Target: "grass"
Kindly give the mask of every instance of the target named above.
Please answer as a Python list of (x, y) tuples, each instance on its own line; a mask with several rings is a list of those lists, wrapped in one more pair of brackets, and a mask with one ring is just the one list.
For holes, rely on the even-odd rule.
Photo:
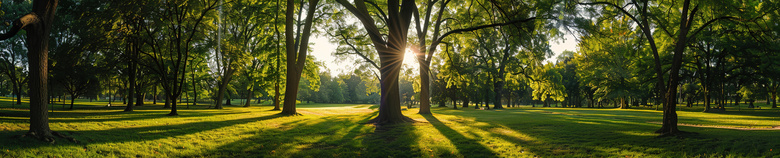
[(281, 116), (268, 105), (248, 107), (228, 106), (221, 110), (205, 109), (208, 105), (201, 105), (180, 109), (178, 117), (165, 116), (169, 110), (160, 108), (162, 104), (137, 107), (135, 112), (120, 112), (124, 107), (105, 107), (105, 102), (77, 102), (76, 110), (64, 110), (59, 107), (50, 115), (50, 125), (52, 129), (72, 136), (82, 142), (74, 143), (59, 139), (54, 145), (29, 138), (11, 138), (24, 133), (29, 128), (28, 113), (24, 105), (11, 108), (8, 98), (0, 98), (0, 157), (537, 157), (780, 157), (780, 130), (742, 130), (729, 128), (770, 129), (780, 125), (780, 113), (775, 109), (732, 111), (721, 113), (701, 113), (692, 108), (687, 110), (683, 108), (679, 113), (680, 123), (692, 126), (680, 126), (681, 130), (698, 133), (679, 137), (659, 137), (652, 132), (660, 127), (661, 112), (647, 109), (523, 108), (492, 110), (433, 108), (433, 115), (418, 115), (416, 109), (405, 110), (404, 114), (418, 122), (408, 124), (394, 125), (387, 129), (377, 131), (373, 125), (363, 123), (377, 115), (376, 105), (349, 104), (299, 104), (298, 109), (301, 116)]

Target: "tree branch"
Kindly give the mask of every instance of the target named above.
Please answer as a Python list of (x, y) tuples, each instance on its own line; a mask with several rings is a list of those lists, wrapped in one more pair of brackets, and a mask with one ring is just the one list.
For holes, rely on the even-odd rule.
[(13, 25), (9, 31), (3, 34), (0, 34), (0, 41), (8, 39), (14, 36), (22, 29), (26, 29), (26, 27), (30, 25), (39, 23), (40, 22), (40, 18), (33, 12), (31, 12), (17, 19), (13, 22)]

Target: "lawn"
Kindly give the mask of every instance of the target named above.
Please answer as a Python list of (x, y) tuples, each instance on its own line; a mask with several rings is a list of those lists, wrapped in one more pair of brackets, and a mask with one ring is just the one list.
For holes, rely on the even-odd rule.
[(105, 107), (105, 102), (77, 102), (76, 110), (65, 110), (58, 106), (50, 116), (50, 125), (53, 130), (70, 135), (81, 142), (75, 143), (60, 139), (51, 144), (27, 138), (13, 138), (28, 130), (28, 112), (19, 105), (12, 109), (8, 98), (0, 98), (0, 157), (537, 157), (780, 157), (780, 112), (776, 109), (729, 111), (722, 113), (702, 113), (692, 109), (679, 111), (680, 129), (695, 133), (677, 137), (659, 137), (652, 132), (660, 127), (661, 112), (649, 109), (526, 108), (516, 108), (496, 110), (433, 108), (433, 115), (419, 115), (416, 108), (404, 111), (415, 123), (396, 125), (376, 129), (373, 125), (363, 123), (376, 116), (376, 105), (354, 104), (300, 104), (298, 110), (301, 116), (281, 116), (268, 105), (247, 107), (227, 106), (223, 110), (208, 109), (203, 105), (181, 108), (177, 117), (165, 116), (170, 110), (161, 108), (161, 104), (137, 107), (135, 112), (120, 112), (124, 107)]

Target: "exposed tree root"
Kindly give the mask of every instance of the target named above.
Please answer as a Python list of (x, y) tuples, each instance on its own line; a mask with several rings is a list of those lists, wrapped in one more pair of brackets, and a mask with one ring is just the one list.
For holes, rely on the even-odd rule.
[(53, 144), (56, 142), (55, 137), (55, 136), (61, 138), (62, 138), (75, 143), (79, 143), (78, 142), (75, 138), (62, 134), (61, 133), (52, 131), (50, 134), (39, 134), (32, 131), (28, 131), (28, 132), (22, 135), (17, 136), (17, 138), (20, 138), (29, 137), (33, 138)]

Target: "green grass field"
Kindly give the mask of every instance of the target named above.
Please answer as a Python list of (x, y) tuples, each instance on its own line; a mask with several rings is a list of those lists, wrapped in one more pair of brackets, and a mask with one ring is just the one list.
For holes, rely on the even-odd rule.
[(432, 108), (434, 115), (418, 115), (416, 109), (407, 110), (403, 113), (418, 122), (391, 126), (378, 131), (373, 125), (363, 123), (376, 116), (377, 105), (338, 104), (300, 104), (298, 110), (301, 116), (281, 116), (268, 105), (251, 107), (229, 106), (222, 110), (206, 109), (206, 105), (193, 106), (188, 109), (180, 107), (179, 116), (165, 116), (170, 110), (161, 108), (162, 103), (137, 107), (135, 112), (120, 112), (124, 107), (105, 107), (106, 102), (77, 102), (76, 110), (65, 110), (58, 104), (50, 115), (50, 125), (53, 130), (70, 135), (81, 142), (75, 143), (60, 139), (51, 144), (28, 138), (13, 138), (28, 130), (28, 113), (25, 105), (17, 105), (12, 109), (9, 98), (0, 98), (0, 157), (538, 157), (780, 157), (780, 113), (777, 109), (747, 110), (729, 110), (723, 113), (702, 113), (693, 108), (682, 108), (679, 114), (681, 130), (697, 133), (678, 137), (659, 137), (652, 132), (660, 127), (661, 112), (649, 109), (525, 108), (490, 110)]

